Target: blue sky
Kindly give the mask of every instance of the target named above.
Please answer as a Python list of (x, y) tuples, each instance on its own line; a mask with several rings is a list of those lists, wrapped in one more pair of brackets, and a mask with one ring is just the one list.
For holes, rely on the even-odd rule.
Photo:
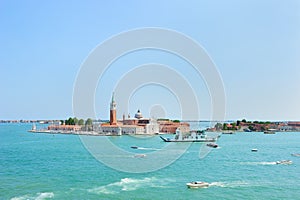
[[(296, 0), (283, 1), (279, 0), (244, 0), (226, 0), (196, 1), (85, 1), (0, 1), (0, 21), (1, 27), (0, 36), (0, 65), (1, 69), (0, 78), (1, 89), (0, 108), (0, 119), (50, 119), (65, 118), (73, 115), (72, 106), (72, 97), (74, 84), (81, 65), (95, 47), (112, 36), (128, 30), (145, 27), (159, 27), (178, 31), (192, 38), (205, 48), (207, 52), (216, 65), (223, 80), (226, 97), (226, 119), (293, 120), (300, 120), (300, 5), (300, 1)], [(192, 71), (182, 67), (186, 64), (169, 54), (143, 51), (134, 53), (118, 60), (104, 75), (97, 88), (95, 99), (96, 118), (108, 119), (109, 102), (116, 83), (124, 73), (140, 64), (152, 62), (169, 64), (189, 79), (200, 102), (201, 119), (209, 119), (211, 112), (210, 97), (203, 80), (194, 76)], [(128, 112), (132, 115), (139, 109), (148, 117), (152, 107), (159, 104), (165, 111), (166, 116), (172, 118), (180, 118), (180, 110), (173, 95), (165, 89), (152, 85), (138, 89), (131, 98), (128, 111), (119, 111), (118, 116)], [(159, 98), (146, 95), (152, 92), (159, 94)], [(120, 97), (116, 101), (126, 101)]]

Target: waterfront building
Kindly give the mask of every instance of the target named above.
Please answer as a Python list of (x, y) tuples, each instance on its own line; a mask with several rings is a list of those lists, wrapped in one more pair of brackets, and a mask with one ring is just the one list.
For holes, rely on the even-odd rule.
[(156, 120), (143, 118), (143, 116), (140, 110), (139, 109), (135, 115), (135, 119), (125, 118), (125, 114), (123, 114), (123, 118), (121, 121), (117, 121), (117, 106), (113, 93), (112, 98), (112, 100), (110, 104), (110, 119), (109, 123), (102, 123), (96, 131), (100, 133), (100, 134), (111, 135), (120, 135), (141, 134), (158, 134), (159, 132), (159, 125)]
[(79, 125), (66, 125), (62, 124), (64, 125), (50, 125), (48, 126), (48, 130), (53, 131), (67, 131), (76, 132), (81, 130), (81, 126)]
[(178, 127), (182, 127), (180, 128), (186, 132), (189, 132), (190, 128), (190, 124), (185, 122), (173, 121), (167, 119), (163, 119), (158, 121), (159, 127), (159, 131), (160, 133), (173, 134), (173, 133), (175, 134)]

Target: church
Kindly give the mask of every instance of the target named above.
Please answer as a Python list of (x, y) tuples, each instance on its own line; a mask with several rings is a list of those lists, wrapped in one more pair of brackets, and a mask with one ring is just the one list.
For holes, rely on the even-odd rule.
[(159, 125), (157, 121), (158, 120), (143, 118), (141, 111), (139, 109), (135, 115), (135, 118), (131, 119), (128, 115), (128, 119), (125, 118), (125, 115), (123, 115), (123, 119), (119, 121), (117, 119), (117, 109), (116, 102), (114, 98), (114, 94), (113, 93), (112, 98), (110, 105), (110, 119), (109, 123), (104, 123), (99, 126), (99, 130), (96, 131), (100, 133), (100, 134), (111, 135), (133, 135), (135, 134), (140, 135), (147, 134), (145, 135), (154, 134), (158, 134), (159, 132)]

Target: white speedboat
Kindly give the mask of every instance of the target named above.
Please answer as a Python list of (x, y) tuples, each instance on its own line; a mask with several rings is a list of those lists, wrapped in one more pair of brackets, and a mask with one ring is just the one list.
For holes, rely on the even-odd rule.
[(281, 164), (285, 165), (292, 164), (292, 161), (290, 160), (283, 160), (279, 161), (276, 161), (276, 164)]
[(300, 153), (294, 153), (290, 155), (297, 157), (300, 157)]
[(145, 158), (146, 156), (146, 154), (136, 154), (132, 157), (137, 158)]
[(209, 185), (209, 183), (205, 182), (197, 181), (192, 182), (186, 183), (187, 187), (190, 188), (199, 188), (208, 187)]

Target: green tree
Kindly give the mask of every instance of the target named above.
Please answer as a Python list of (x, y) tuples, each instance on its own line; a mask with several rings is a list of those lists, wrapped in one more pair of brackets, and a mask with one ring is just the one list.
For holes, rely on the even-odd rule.
[(74, 125), (78, 125), (78, 121), (80, 121), (75, 117), (73, 118), (74, 124)]
[(223, 130), (227, 130), (227, 124), (225, 122), (223, 125)]
[(257, 130), (252, 126), (247, 127), (252, 131), (253, 131)]
[(242, 122), (246, 123), (247, 122), (246, 119), (243, 119)]
[(65, 122), (66, 125), (72, 125), (73, 121), (73, 118), (69, 117)]
[(78, 123), (78, 119), (75, 117), (76, 118), (69, 117), (66, 121), (65, 119), (65, 124), (68, 125), (74, 125)]
[(90, 118), (88, 118), (85, 123), (85, 129), (88, 131), (92, 131), (93, 129), (93, 125), (92, 127), (93, 123), (93, 120)]
[(80, 126), (84, 125), (84, 121), (85, 120), (81, 119), (78, 121), (78, 125), (82, 125)]
[(223, 126), (221, 123), (217, 123), (215, 126), (216, 130), (221, 130)]
[(93, 120), (90, 118), (89, 117), (86, 121), (85, 125), (90, 126), (93, 124)]

